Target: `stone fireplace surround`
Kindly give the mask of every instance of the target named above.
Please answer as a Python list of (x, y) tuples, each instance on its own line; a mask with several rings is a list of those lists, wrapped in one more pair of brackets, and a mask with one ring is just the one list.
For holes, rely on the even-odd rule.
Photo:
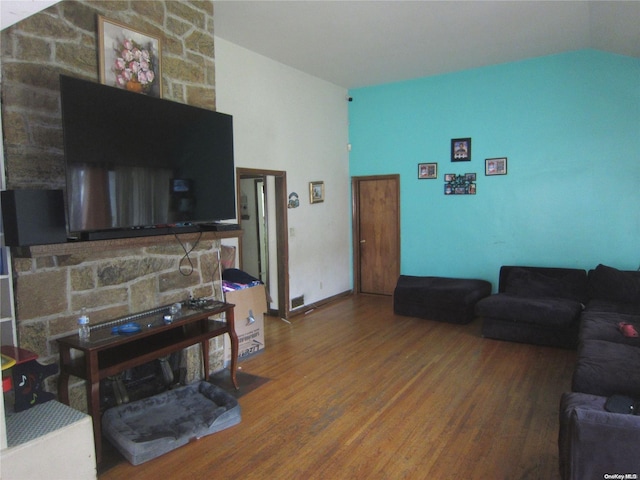
[[(215, 110), (215, 70), (213, 36), (213, 2), (209, 0), (173, 1), (112, 0), (106, 1), (67, 1), (61, 2), (2, 31), (2, 112), (4, 159), (8, 189), (33, 188), (65, 188), (65, 179), (58, 80), (60, 74), (98, 81), (97, 34), (97, 14), (161, 38), (163, 98)], [(58, 361), (56, 339), (76, 332), (76, 320), (82, 307), (87, 307), (92, 324), (194, 296), (221, 297), (218, 280), (220, 234), (205, 233), (189, 256), (193, 265), (193, 272), (185, 258), (185, 250), (194, 247), (198, 234), (180, 235), (181, 243), (173, 236), (71, 243), (12, 250), (18, 346), (37, 352), (42, 363)], [(71, 405), (86, 412), (86, 401), (83, 382), (79, 380), (69, 388)], [(223, 349), (222, 340), (213, 338), (211, 348), (212, 371), (223, 367)], [(196, 379), (200, 374), (199, 348), (187, 352), (188, 376)], [(55, 392), (55, 377), (50, 378), (46, 389)]]
[[(79, 313), (85, 308), (93, 324), (185, 300), (191, 297), (211, 297), (222, 299), (219, 255), (221, 234), (213, 232), (198, 234), (184, 234), (177, 236), (148, 237), (37, 246), (12, 250), (15, 279), (15, 299), (19, 338), (19, 346), (38, 353), (43, 364), (58, 360), (57, 338), (76, 333)], [(187, 373), (187, 384), (203, 377), (200, 347), (195, 346), (185, 350), (182, 361)], [(221, 336), (211, 340), (209, 361), (212, 373), (224, 367), (224, 343)], [(70, 384), (70, 402), (73, 407), (86, 412), (86, 394), (83, 381), (78, 379)], [(55, 376), (50, 378), (49, 391), (56, 391)]]

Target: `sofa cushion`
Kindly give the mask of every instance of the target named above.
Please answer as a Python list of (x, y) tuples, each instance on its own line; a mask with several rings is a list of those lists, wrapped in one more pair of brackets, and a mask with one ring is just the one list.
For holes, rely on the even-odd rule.
[(617, 302), (635, 304), (640, 304), (640, 272), (628, 271), (623, 271), (607, 266), (600, 264), (595, 269), (590, 271), (588, 277), (588, 289), (590, 298), (595, 299), (607, 300)]
[(482, 323), (481, 333), (483, 337), (507, 341), (562, 348), (572, 349), (576, 349), (578, 342), (578, 326), (577, 322), (568, 328), (549, 327), (544, 325), (519, 322), (511, 320), (505, 320), (492, 317), (484, 317)]
[(586, 305), (585, 311), (594, 312), (605, 312), (623, 314), (640, 315), (640, 303), (625, 303), (608, 300), (592, 299)]
[(619, 322), (624, 322), (633, 325), (638, 332), (640, 332), (640, 315), (629, 315), (606, 312), (584, 312), (581, 317), (580, 336), (580, 340), (603, 340), (611, 342), (632, 345), (640, 347), (640, 337), (625, 337), (618, 327)]
[(610, 396), (616, 394), (628, 395), (634, 397), (640, 397), (640, 347), (600, 340), (582, 340), (578, 350), (578, 357), (572, 380), (572, 391), (604, 396)]
[(521, 296), (534, 297), (558, 297), (567, 298), (584, 303), (588, 300), (587, 289), (587, 274), (585, 270), (566, 268), (544, 267), (510, 266), (502, 266), (500, 270), (499, 293), (510, 293)]
[(514, 268), (510, 272), (507, 278), (507, 284), (505, 289), (505, 293), (509, 293), (517, 296), (539, 298), (540, 297), (554, 297), (571, 298), (579, 301), (582, 300), (581, 296), (575, 295), (572, 286), (577, 282), (581, 281), (584, 274), (581, 275), (580, 271), (569, 271), (565, 274), (561, 276), (552, 276), (527, 268)]
[(500, 293), (480, 300), (476, 306), (476, 315), (484, 317), (488, 317), (517, 322), (561, 328), (567, 328), (576, 322), (582, 309), (581, 303), (570, 299), (546, 297), (534, 298), (521, 297), (506, 293)]

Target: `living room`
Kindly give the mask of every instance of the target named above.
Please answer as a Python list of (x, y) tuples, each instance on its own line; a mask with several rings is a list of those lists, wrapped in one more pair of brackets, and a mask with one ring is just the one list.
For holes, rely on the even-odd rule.
[[(638, 169), (640, 103), (637, 88), (639, 69), (637, 58), (588, 49), (393, 84), (349, 89), (314, 77), (218, 37), (214, 38), (215, 58), (215, 100), (207, 105), (234, 115), (236, 134), (236, 166), (287, 170), (288, 189), (304, 198), (310, 181), (325, 181), (326, 201), (312, 205), (303, 200), (300, 208), (289, 210), (289, 252), (291, 297), (304, 295), (309, 304), (349, 291), (352, 284), (349, 178), (355, 176), (397, 173), (401, 174), (402, 273), (484, 278), (496, 286), (499, 266), (508, 263), (592, 268), (601, 263), (632, 271), (638, 267), (637, 238), (640, 227)], [(5, 142), (8, 188), (35, 186), (59, 187), (62, 182), (58, 164), (35, 154), (25, 161), (15, 159), (22, 153), (13, 139)], [(85, 35), (91, 36), (96, 12), (144, 29), (155, 21), (136, 18), (141, 12), (109, 8), (108, 2), (61, 2), (67, 15), (83, 19)], [(476, 173), (476, 195), (445, 196), (444, 174)], [(32, 18), (28, 28), (32, 44), (42, 45), (51, 39), (46, 25), (56, 17), (57, 6)], [(472, 138), (472, 156), (470, 162), (450, 162), (451, 139)], [(5, 95), (15, 80), (3, 52), (3, 117), (7, 123), (14, 112)], [(30, 342), (45, 362), (58, 358), (50, 343), (61, 332)], [(485, 158), (507, 158), (507, 175), (484, 176)], [(26, 339), (50, 319), (51, 313), (42, 313), (43, 322), (30, 318), (21, 325), (18, 317), (19, 335)], [(437, 179), (418, 179), (418, 165), (422, 163), (438, 163)], [(89, 52), (77, 57), (90, 60), (83, 76), (97, 75), (97, 67)], [(169, 60), (179, 55), (167, 50), (166, 75), (170, 77), (180, 68)], [(70, 312), (67, 331), (72, 329)]]

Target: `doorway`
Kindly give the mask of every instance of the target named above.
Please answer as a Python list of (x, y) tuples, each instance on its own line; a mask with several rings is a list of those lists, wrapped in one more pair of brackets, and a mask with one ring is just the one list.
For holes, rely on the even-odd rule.
[(241, 215), (243, 235), (241, 239), (242, 245), (242, 268), (245, 272), (262, 281), (269, 291), (270, 278), (269, 274), (268, 229), (267, 200), (266, 178), (262, 177), (256, 178), (240, 178), (241, 206)]
[(269, 297), (268, 313), (287, 319), (289, 314), (287, 215), (286, 172), (282, 171), (236, 168), (236, 175), (238, 214), (238, 221), (243, 234), (239, 242), (239, 250), (238, 254), (240, 268), (260, 280), (265, 284)]
[(379, 176), (352, 177), (354, 276), (354, 289), (357, 293), (385, 295), (392, 295), (400, 273), (400, 220), (399, 175), (383, 175)]

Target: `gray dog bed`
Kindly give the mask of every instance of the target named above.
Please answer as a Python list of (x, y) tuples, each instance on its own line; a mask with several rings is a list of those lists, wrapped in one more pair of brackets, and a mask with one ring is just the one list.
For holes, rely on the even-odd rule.
[(192, 440), (203, 437), (235, 425), (241, 421), (240, 406), (235, 398), (223, 390), (207, 382), (202, 381), (144, 399), (109, 409), (103, 415), (102, 422), (104, 435), (132, 465), (138, 465), (184, 445)]

